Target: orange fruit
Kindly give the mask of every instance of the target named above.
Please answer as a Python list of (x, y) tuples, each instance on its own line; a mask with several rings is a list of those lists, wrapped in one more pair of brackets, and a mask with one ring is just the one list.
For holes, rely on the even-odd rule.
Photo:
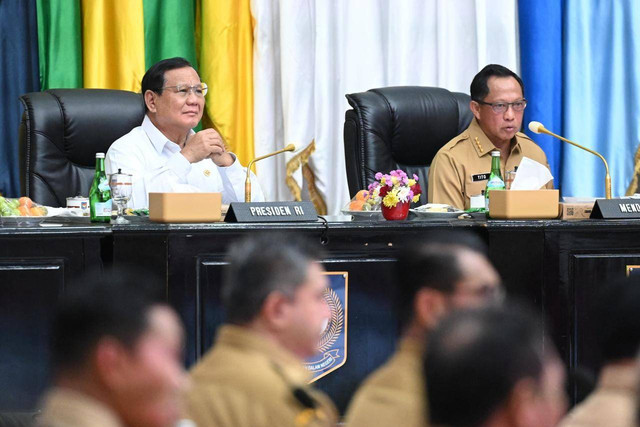
[(363, 208), (365, 202), (362, 200), (355, 200), (351, 202), (349, 206), (349, 210), (354, 211), (361, 211)]
[(19, 205), (22, 206), (26, 206), (27, 208), (31, 208), (33, 204), (32, 200), (28, 197), (23, 197), (19, 198)]
[(368, 195), (368, 194), (367, 190), (361, 190), (357, 192), (355, 198), (356, 201), (365, 201)]
[(29, 208), (26, 206), (22, 205), (18, 207), (18, 211), (19, 210), (21, 216), (29, 216), (30, 214)]
[(31, 207), (29, 210), (31, 216), (44, 216), (44, 212), (43, 211), (40, 207), (34, 206), (35, 207)]

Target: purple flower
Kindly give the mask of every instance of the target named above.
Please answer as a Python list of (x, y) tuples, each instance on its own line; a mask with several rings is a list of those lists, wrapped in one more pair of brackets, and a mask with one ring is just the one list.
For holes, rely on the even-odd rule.
[(419, 181), (419, 177), (415, 174), (413, 174), (413, 178), (416, 182)]
[(380, 180), (382, 178), (383, 174), (381, 172), (377, 172), (375, 175), (375, 179), (378, 180)]

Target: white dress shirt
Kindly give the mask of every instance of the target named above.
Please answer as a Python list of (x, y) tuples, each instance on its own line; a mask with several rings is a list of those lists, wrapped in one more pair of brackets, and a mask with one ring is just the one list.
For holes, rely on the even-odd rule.
[[(149, 208), (148, 192), (165, 192), (186, 191), (191, 187), (196, 187), (194, 191), (222, 193), (222, 202), (226, 204), (238, 201), (244, 201), (244, 185), (246, 177), (246, 170), (231, 152), (234, 162), (229, 167), (219, 167), (210, 158), (191, 164), (180, 152), (180, 147), (165, 136), (151, 121), (146, 114), (142, 124), (114, 142), (108, 150), (105, 161), (106, 174), (116, 173), (120, 168), (122, 173), (132, 174), (133, 192), (127, 206), (134, 209)], [(251, 176), (252, 188), (252, 201), (264, 201), (264, 196), (256, 177), (252, 172)], [(191, 129), (191, 134), (196, 133)]]

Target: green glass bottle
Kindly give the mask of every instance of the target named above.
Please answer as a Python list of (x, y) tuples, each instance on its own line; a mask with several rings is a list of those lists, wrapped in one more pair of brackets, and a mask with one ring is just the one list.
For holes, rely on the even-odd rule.
[(485, 193), (485, 207), (488, 216), (489, 212), (490, 194), (491, 190), (505, 190), (505, 183), (501, 175), (500, 164), (500, 151), (492, 151), (491, 154), (492, 158), (491, 169), (490, 175), (486, 186)]
[(96, 153), (96, 168), (94, 178), (89, 192), (90, 214), (90, 218), (91, 222), (110, 222), (112, 209), (112, 203), (111, 192), (108, 180), (105, 172), (104, 153)]

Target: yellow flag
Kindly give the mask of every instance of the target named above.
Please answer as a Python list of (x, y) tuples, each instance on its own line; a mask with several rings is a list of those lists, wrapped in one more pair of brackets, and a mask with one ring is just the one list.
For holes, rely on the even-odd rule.
[(84, 87), (91, 88), (104, 88), (129, 90), (139, 92), (141, 79), (145, 72), (143, 0), (82, 0), (83, 49), (83, 63)]
[(250, 0), (221, 1), (217, 0), (202, 0), (200, 12), (200, 66), (199, 70), (201, 78), (210, 88), (206, 98), (206, 116), (204, 120), (205, 126), (213, 124), (222, 135), (229, 149), (237, 155), (241, 163), (245, 164), (254, 157), (253, 118), (253, 23), (250, 8)]

